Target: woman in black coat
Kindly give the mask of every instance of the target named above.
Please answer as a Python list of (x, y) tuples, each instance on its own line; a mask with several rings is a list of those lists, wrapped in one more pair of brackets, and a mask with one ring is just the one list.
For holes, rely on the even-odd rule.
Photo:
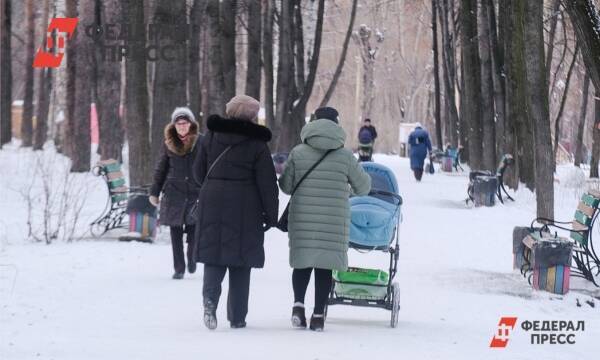
[(194, 273), (196, 269), (196, 263), (193, 258), (194, 240), (194, 226), (195, 218), (190, 213), (191, 208), (198, 198), (198, 184), (193, 180), (192, 168), (198, 151), (201, 137), (198, 124), (195, 120), (193, 113), (187, 108), (176, 108), (171, 117), (171, 121), (164, 129), (164, 143), (161, 155), (155, 169), (153, 185), (150, 190), (150, 202), (157, 207), (159, 200), (160, 192), (164, 193), (160, 202), (160, 224), (170, 226), (174, 266), (175, 272), (172, 279), (183, 279), (186, 266), (183, 245), (183, 235), (187, 233), (187, 257), (189, 273)]
[(204, 301), (204, 323), (210, 330), (217, 327), (216, 311), (221, 291), (221, 282), (229, 269), (228, 319), (232, 328), (246, 327), (245, 320), (248, 308), (250, 268), (263, 268), (265, 258), (263, 244), (265, 230), (277, 223), (278, 201), (278, 190), (275, 171), (267, 143), (272, 138), (269, 129), (255, 123), (259, 108), (258, 101), (248, 96), (242, 95), (233, 98), (226, 106), (227, 119), (213, 114), (207, 121), (208, 132), (204, 139), (194, 169), (197, 182), (204, 183), (200, 192), (196, 239), (196, 259), (204, 265), (203, 297)]

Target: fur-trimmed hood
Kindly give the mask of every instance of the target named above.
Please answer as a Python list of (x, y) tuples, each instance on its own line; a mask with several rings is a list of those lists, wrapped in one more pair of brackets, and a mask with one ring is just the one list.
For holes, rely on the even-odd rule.
[(224, 118), (218, 115), (210, 115), (207, 121), (207, 128), (212, 131), (219, 133), (228, 133), (247, 136), (258, 140), (266, 142), (270, 141), (272, 137), (272, 133), (267, 127), (253, 123), (247, 120), (231, 119)]
[(191, 121), (191, 123), (188, 136), (189, 136), (190, 141), (184, 142), (180, 139), (178, 135), (174, 124), (170, 123), (166, 126), (164, 130), (165, 144), (168, 150), (177, 155), (182, 156), (187, 154), (193, 149), (198, 137), (199, 129), (199, 124), (195, 121)]

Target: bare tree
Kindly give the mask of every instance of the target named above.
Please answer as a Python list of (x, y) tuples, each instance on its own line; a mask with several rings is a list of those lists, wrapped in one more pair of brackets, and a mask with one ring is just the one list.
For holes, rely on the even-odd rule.
[(127, 33), (127, 41), (131, 53), (125, 59), (126, 84), (125, 89), (125, 110), (124, 114), (126, 120), (129, 157), (129, 178), (131, 186), (138, 186), (150, 183), (153, 165), (150, 160), (150, 130), (148, 108), (148, 92), (146, 59), (144, 50), (146, 46), (146, 33), (144, 23), (144, 8), (139, 5), (137, 0), (121, 0), (122, 18), (128, 20), (131, 31)]
[(236, 95), (236, 54), (235, 49), (237, 4), (237, 0), (220, 0), (220, 17), (222, 61), (224, 84), (224, 101), (226, 102)]
[(481, 106), (482, 102), (481, 93), (481, 69), (478, 45), (477, 14), (477, 4), (475, 0), (461, 0), (461, 11), (460, 22), (461, 26), (462, 58), (462, 62), (464, 66), (464, 93), (466, 109), (464, 115), (469, 125), (468, 130), (469, 163), (472, 169), (481, 169), (483, 164), (482, 152), (483, 154), (481, 117), (482, 111)]
[[(288, 100), (284, 103), (287, 107), (280, 112), (278, 100), (278, 105), (277, 114), (289, 114), (289, 116), (282, 117), (282, 122), (278, 117), (277, 122), (282, 124), (281, 129), (282, 132), (278, 140), (278, 150), (289, 150), (300, 141), (300, 132), (305, 123), (306, 107), (314, 86), (318, 65), (322, 37), (325, 0), (319, 0), (318, 4), (313, 45), (308, 63), (308, 75), (304, 78), (304, 69), (299, 69), (299, 65), (303, 67), (303, 61), (298, 62), (295, 68), (296, 82), (292, 88), (292, 92), (287, 92)], [(303, 52), (303, 41), (298, 36), (294, 37), (293, 35), (303, 31), (301, 20), (296, 13), (296, 21), (293, 21), (295, 9), (291, 8), (289, 18), (293, 23), (292, 29), (294, 29), (290, 37), (295, 45), (296, 53)], [(285, 54), (290, 57), (289, 62), (293, 65), (294, 59), (294, 50)], [(292, 77), (291, 82), (294, 82), (294, 77)], [(300, 7), (298, 1), (298, 12)]]
[(552, 67), (552, 62), (555, 42), (556, 30), (559, 18), (560, 18), (560, 6), (561, 0), (553, 0), (552, 11), (550, 15), (550, 28), (548, 38), (548, 42), (546, 54), (546, 68), (547, 70), (546, 77), (549, 81)]
[(194, 0), (190, 13), (190, 25), (192, 29), (189, 42), (188, 71), (188, 95), (190, 108), (197, 118), (200, 119), (202, 97), (201, 93), (200, 76), (200, 43), (202, 28), (201, 24), (203, 21), (203, 13), (205, 10), (205, 2), (201, 0)]
[(321, 107), (326, 106), (329, 102), (334, 92), (342, 72), (345, 63), (348, 47), (351, 37), (355, 20), (358, 0), (353, 0), (349, 23), (344, 40), (342, 47), (342, 51), (337, 65), (331, 81), (319, 106)]
[(362, 87), (361, 118), (370, 118), (373, 106), (375, 83), (375, 62), (378, 50), (378, 43), (383, 42), (383, 37), (380, 36), (378, 30), (375, 31), (365, 24), (361, 24), (358, 30), (354, 32), (352, 36), (359, 49), (362, 66)]
[(600, 89), (600, 30), (600, 20), (596, 6), (592, 0), (572, 0), (563, 2), (571, 20), (577, 38), (582, 50), (582, 57), (590, 77), (595, 89)]
[(262, 33), (261, 24), (261, 0), (246, 0), (247, 8), (248, 37), (247, 56), (247, 68), (245, 92), (248, 95), (256, 99), (260, 99), (261, 79), (261, 37)]
[(27, 0), (26, 5), (27, 36), (25, 76), (25, 93), (23, 107), (23, 112), (21, 126), (21, 130), (22, 146), (27, 147), (32, 146), (33, 136), (33, 122), (34, 106), (33, 102), (34, 92), (34, 69), (32, 65), (34, 60), (35, 44), (34, 40), (35, 34), (35, 12), (33, 6), (33, 0)]
[(489, 8), (489, 1), (483, 0), (479, 9), (479, 50), (481, 61), (481, 89), (482, 109), (483, 151), (483, 168), (492, 171), (496, 170), (496, 145), (494, 99), (493, 77), (492, 62), (490, 18), (490, 12), (494, 10)]
[(525, 6), (525, 50), (529, 108), (529, 114), (533, 120), (534, 132), (535, 164), (535, 182), (537, 206), (537, 216), (554, 219), (554, 178), (553, 174), (554, 164), (548, 160), (551, 156), (552, 147), (551, 138), (547, 85), (544, 55), (543, 20), (543, 0), (528, 0)]
[[(273, 0), (265, 0), (262, 13), (263, 23), (262, 55), (265, 81), (265, 96), (264, 103), (265, 109), (266, 125), (275, 133), (276, 127), (274, 109), (274, 82), (273, 49), (273, 33), (274, 11), (275, 5)], [(274, 142), (276, 145), (276, 136), (274, 136), (275, 141)]]
[(441, 108), (440, 91), (441, 93), (439, 74), (438, 36), (437, 21), (437, 11), (436, 0), (432, 0), (431, 4), (432, 18), (431, 17), (432, 33), (433, 66), (434, 88), (435, 95), (434, 100), (434, 113), (435, 121), (436, 141), (439, 149), (443, 149), (444, 145), (442, 137)]
[[(74, 42), (67, 48), (74, 48), (75, 72), (67, 74), (70, 77), (74, 77), (74, 97), (73, 112), (69, 117), (69, 126), (71, 133), (65, 138), (65, 142), (70, 143), (69, 147), (71, 150), (68, 155), (72, 161), (71, 172), (86, 172), (90, 170), (91, 153), (90, 144), (90, 115), (92, 99), (92, 90), (95, 86), (94, 82), (95, 78), (94, 73), (94, 47), (93, 40), (80, 29), (75, 31)], [(90, 24), (94, 22), (95, 12), (95, 2), (92, 0), (81, 0), (78, 5), (78, 14), (79, 22), (85, 24)]]
[(589, 93), (590, 82), (590, 78), (586, 72), (584, 76), (583, 88), (582, 95), (582, 101), (581, 108), (579, 116), (579, 123), (576, 129), (575, 146), (574, 165), (578, 167), (584, 162), (583, 141), (584, 133), (586, 125), (586, 121)]
[(162, 55), (157, 57), (155, 64), (155, 72), (154, 79), (151, 132), (151, 163), (153, 164), (157, 161), (162, 147), (164, 127), (169, 123), (171, 114), (175, 106), (187, 106), (187, 95), (186, 46), (186, 32), (175, 30), (182, 19), (186, 19), (186, 0), (159, 0), (154, 13), (154, 23), (171, 30), (169, 37), (159, 33), (153, 40), (158, 49), (171, 49), (171, 55), (161, 50)]
[(458, 134), (459, 118), (455, 100), (457, 75), (456, 74), (455, 49), (455, 38), (454, 34), (451, 30), (450, 21), (454, 21), (448, 19), (450, 11), (448, 2), (450, 1), (453, 7), (453, 0), (442, 0), (437, 2), (439, 9), (442, 38), (442, 60), (443, 76), (445, 95), (445, 104), (447, 111), (446, 117), (445, 131), (447, 140), (455, 147), (458, 145)]
[(209, 40), (208, 59), (209, 64), (208, 69), (208, 90), (207, 107), (209, 114), (223, 114), (225, 107), (225, 82), (223, 69), (222, 48), (220, 17), (219, 0), (208, 0), (207, 3), (206, 13), (209, 31), (207, 35)]
[[(123, 133), (123, 128), (119, 111), (121, 87), (121, 66), (120, 62), (107, 58), (104, 52), (104, 42), (105, 37), (101, 36), (96, 39), (96, 69), (97, 79), (95, 91), (97, 95), (95, 99), (99, 125), (99, 149), (102, 160), (109, 159), (115, 159), (120, 160), (124, 138)], [(98, 27), (113, 23), (121, 15), (120, 0), (96, 0), (95, 15)]]
[[(568, 70), (563, 93), (558, 113), (554, 122), (555, 128), (554, 136), (553, 159), (554, 168), (555, 168), (561, 134), (561, 120), (562, 116), (565, 106), (568, 95), (571, 77), (573, 72), (574, 66), (577, 60), (579, 49), (578, 45), (576, 44), (574, 53), (572, 59), (571, 63)], [(565, 40), (565, 47), (567, 44)]]
[[(33, 146), (34, 150), (42, 150), (45, 142), (46, 142), (48, 129), (48, 117), (50, 102), (50, 97), (52, 90), (52, 68), (40, 68), (38, 75), (38, 85), (39, 83), (37, 102), (37, 117)], [(50, 7), (49, 0), (44, 0), (42, 19), (42, 28), (47, 30)], [(47, 45), (47, 40), (45, 36), (42, 42), (42, 48), (46, 49)]]
[(11, 0), (0, 0), (0, 25), (1, 29), (0, 42), (0, 62), (3, 66), (0, 66), (0, 148), (5, 144), (10, 142), (12, 137), (11, 111), (12, 101), (12, 78), (11, 55), (11, 44), (12, 18), (12, 9)]
[[(496, 124), (495, 133), (496, 131), (496, 154), (499, 156), (506, 152), (505, 139), (505, 128), (506, 118), (505, 114), (506, 106), (506, 91), (504, 75), (504, 28), (506, 24), (503, 18), (496, 22), (497, 17), (494, 0), (485, 0), (488, 2), (487, 6), (488, 10), (490, 29), (491, 56), (493, 69), (492, 74), (493, 78), (494, 100), (494, 105)], [(499, 11), (498, 14), (504, 14), (504, 11)]]

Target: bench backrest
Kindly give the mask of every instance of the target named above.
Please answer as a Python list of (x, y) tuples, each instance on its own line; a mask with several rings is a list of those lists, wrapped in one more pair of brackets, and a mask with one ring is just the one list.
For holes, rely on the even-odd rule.
[(572, 228), (577, 231), (571, 231), (571, 238), (582, 246), (587, 246), (588, 244), (589, 233), (591, 230), (593, 220), (600, 205), (600, 192), (593, 190), (589, 190), (588, 192), (583, 194), (580, 202), (575, 212), (574, 219), (572, 223)]
[(125, 180), (123, 172), (121, 170), (121, 164), (117, 160), (111, 159), (99, 161), (97, 165), (100, 169), (99, 173), (102, 175), (106, 182), (108, 187), (111, 200), (112, 203), (119, 203), (127, 200), (127, 194), (128, 190), (125, 184)]

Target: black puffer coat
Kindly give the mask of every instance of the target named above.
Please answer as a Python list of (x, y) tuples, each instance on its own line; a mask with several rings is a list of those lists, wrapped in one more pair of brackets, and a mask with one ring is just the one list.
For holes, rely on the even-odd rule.
[(202, 143), (200, 152), (194, 166), (194, 173), (198, 182), (202, 182), (208, 170), (218, 156), (230, 145), (235, 145), (215, 165), (200, 193), (198, 218), (196, 229), (196, 258), (198, 262), (214, 265), (252, 267), (258, 268), (263, 267), (265, 258), (263, 245), (265, 226), (273, 226), (277, 222), (278, 208), (278, 189), (276, 176), (269, 148), (266, 143), (271, 139), (271, 133), (268, 128), (244, 120), (226, 119), (213, 115), (207, 121), (208, 132)]
[(154, 172), (154, 180), (149, 195), (158, 196), (162, 190), (163, 196), (160, 203), (160, 225), (175, 226), (181, 226), (186, 223), (186, 215), (197, 200), (199, 187), (193, 177), (193, 165), (203, 137), (198, 134), (198, 125), (195, 121), (191, 123), (189, 134), (190, 140), (184, 143), (178, 136), (174, 124), (170, 124), (165, 127), (165, 140), (159, 161)]

